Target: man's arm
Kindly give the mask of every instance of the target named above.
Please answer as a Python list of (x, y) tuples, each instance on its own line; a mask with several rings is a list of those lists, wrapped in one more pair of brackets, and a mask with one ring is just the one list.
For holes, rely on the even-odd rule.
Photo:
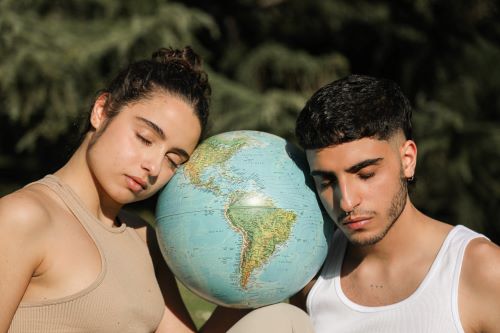
[(459, 305), (460, 319), (465, 332), (479, 332), (483, 333), (498, 332), (500, 325), (500, 248), (493, 243), (485, 239), (480, 238), (471, 241), (466, 250), (461, 271), (459, 289)]

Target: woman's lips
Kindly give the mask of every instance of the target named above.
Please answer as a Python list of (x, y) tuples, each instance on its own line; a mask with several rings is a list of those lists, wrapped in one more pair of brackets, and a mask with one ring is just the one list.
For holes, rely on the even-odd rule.
[(130, 190), (131, 190), (136, 193), (146, 189), (147, 187), (147, 185), (145, 181), (144, 181), (140, 178), (132, 176), (127, 176), (127, 184)]

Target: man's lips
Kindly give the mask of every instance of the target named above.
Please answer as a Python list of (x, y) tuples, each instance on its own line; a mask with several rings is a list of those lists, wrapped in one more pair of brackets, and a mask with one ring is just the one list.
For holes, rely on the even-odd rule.
[(372, 218), (368, 216), (360, 216), (358, 217), (351, 217), (345, 218), (342, 222), (343, 224), (347, 224), (354, 223), (370, 219)]
[(350, 229), (360, 229), (370, 222), (372, 217), (368, 216), (360, 216), (358, 217), (351, 217), (347, 218), (342, 221), (342, 225), (343, 225)]

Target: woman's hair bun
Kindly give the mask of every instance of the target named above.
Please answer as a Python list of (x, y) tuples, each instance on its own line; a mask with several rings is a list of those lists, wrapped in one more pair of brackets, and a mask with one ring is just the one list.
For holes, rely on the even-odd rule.
[(152, 55), (152, 60), (159, 63), (163, 64), (167, 64), (173, 61), (175, 62), (180, 61), (189, 64), (191, 68), (197, 71), (201, 70), (202, 62), (201, 64), (201, 59), (193, 50), (190, 46), (187, 46), (182, 49), (165, 48), (161, 48), (156, 51)]
[[(117, 115), (125, 105), (150, 97), (156, 90), (161, 90), (182, 98), (194, 108), (195, 115), (199, 118), (203, 134), (206, 128), (209, 112), (209, 103), (211, 91), (207, 73), (202, 68), (202, 60), (191, 47), (187, 46), (181, 49), (160, 48), (152, 54), (152, 59), (135, 61), (119, 72), (105, 89), (99, 92), (107, 94), (106, 105), (106, 114), (109, 120)], [(90, 121), (87, 121), (84, 133), (91, 129)]]

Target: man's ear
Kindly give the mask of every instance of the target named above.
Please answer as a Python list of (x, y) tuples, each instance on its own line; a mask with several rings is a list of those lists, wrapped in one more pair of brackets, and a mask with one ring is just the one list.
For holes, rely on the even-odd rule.
[(406, 140), (402, 145), (400, 151), (403, 170), (403, 173), (406, 178), (411, 178), (414, 176), (415, 172), (417, 157), (417, 148), (416, 143), (412, 140)]
[(108, 93), (104, 93), (100, 95), (99, 95), (95, 102), (94, 103), (91, 113), (90, 118), (90, 122), (93, 128), (97, 130), (98, 129), (104, 124), (106, 119), (106, 115), (105, 108), (107, 100), (109, 94)]

